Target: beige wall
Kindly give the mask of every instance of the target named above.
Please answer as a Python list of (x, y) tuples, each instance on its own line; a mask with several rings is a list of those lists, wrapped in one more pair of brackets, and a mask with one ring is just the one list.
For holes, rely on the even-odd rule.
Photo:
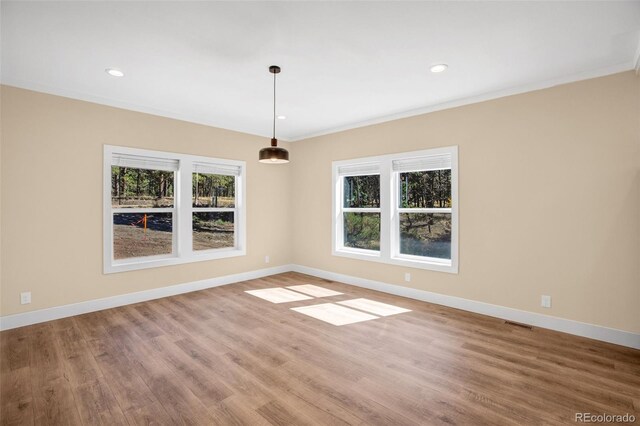
[[(1, 96), (2, 143), (1, 172), (1, 315), (6, 315), (291, 263), (295, 263), (331, 271), (640, 333), (640, 146), (640, 78), (629, 72), (319, 137), (291, 144), (292, 164), (283, 166), (260, 165), (256, 160), (258, 150), (269, 142), (264, 138), (3, 86)], [(248, 168), (248, 256), (107, 275), (102, 275), (102, 144), (118, 145), (245, 160)], [(460, 274), (454, 275), (331, 256), (331, 161), (450, 145), (459, 145), (460, 181)], [(19, 305), (19, 292), (30, 290), (34, 296), (32, 305)], [(554, 297), (551, 310), (538, 307), (542, 293)], [(412, 283), (403, 282), (405, 271), (412, 272)], [(268, 253), (272, 263), (263, 264)]]
[[(289, 226), (290, 218), (289, 197), (290, 165), (266, 165), (256, 162), (259, 149), (269, 144), (269, 139), (24, 90), (3, 86), (1, 94), (2, 144), (1, 185), (2, 207), (1, 239), (2, 265), (1, 275), (2, 315), (6, 315), (259, 269), (286, 264), (290, 262)], [(102, 168), (104, 144), (118, 145), (241, 160), (247, 161), (247, 256), (106, 275), (102, 275)], [(32, 291), (33, 302), (29, 305), (19, 305), (20, 291)], [(271, 263), (264, 264), (264, 255), (270, 255)]]
[[(635, 332), (640, 331), (640, 79), (632, 72), (618, 74), (324, 136), (294, 143), (292, 149), (293, 263), (335, 272)], [(331, 256), (331, 161), (444, 146), (459, 145), (460, 272), (456, 275)], [(540, 308), (541, 294), (552, 295), (552, 309)], [(412, 273), (412, 283), (403, 282), (406, 270)]]

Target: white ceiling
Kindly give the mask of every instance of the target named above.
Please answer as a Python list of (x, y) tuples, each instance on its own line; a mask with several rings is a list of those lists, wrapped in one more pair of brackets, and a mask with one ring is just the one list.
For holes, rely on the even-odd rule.
[[(275, 63), (284, 69), (278, 77), (278, 113), (288, 117), (278, 121), (278, 137), (289, 141), (453, 105), (634, 68), (640, 37), (640, 2), (480, 2), (118, 2), (114, 1), (54, 2), (2, 1), (1, 83), (265, 136), (271, 133), (272, 77), (267, 67)], [(429, 65), (446, 62), (450, 68), (443, 74), (430, 74)], [(108, 67), (121, 68), (127, 76), (113, 79), (103, 71)]]

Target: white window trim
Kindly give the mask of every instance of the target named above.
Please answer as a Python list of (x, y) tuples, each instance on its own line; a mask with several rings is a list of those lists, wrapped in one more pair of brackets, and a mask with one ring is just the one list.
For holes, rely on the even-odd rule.
[[(458, 146), (447, 147), (348, 160), (334, 161), (332, 167), (332, 255), (361, 260), (372, 261), (415, 268), (458, 274), (459, 257), (458, 242), (459, 244), (458, 225), (459, 221), (458, 210)], [(399, 234), (398, 219), (399, 212), (406, 210), (419, 213), (421, 209), (401, 209), (397, 207), (398, 188), (397, 181), (398, 172), (392, 172), (392, 164), (394, 160), (407, 159), (414, 157), (430, 156), (448, 153), (451, 157), (451, 193), (452, 199), (451, 260), (424, 257), (401, 254), (397, 252)], [(340, 167), (353, 166), (365, 163), (369, 164), (374, 163), (379, 165), (380, 180), (381, 223), (380, 236), (380, 251), (365, 250), (343, 247), (343, 226), (342, 213), (348, 209), (342, 207), (343, 178), (338, 171)], [(450, 209), (427, 209), (431, 212), (442, 210), (448, 213)]]
[[(246, 255), (246, 163), (242, 161), (206, 157), (109, 145), (104, 145), (103, 164), (103, 270), (104, 274), (151, 268)], [(123, 259), (116, 262), (113, 258), (113, 213), (123, 211), (129, 213), (149, 210), (145, 209), (113, 209), (111, 203), (111, 161), (114, 153), (135, 155), (177, 160), (179, 161), (178, 169), (175, 173), (174, 193), (175, 199), (174, 208), (153, 208), (154, 212), (168, 211), (173, 213), (173, 254), (163, 255)], [(192, 250), (193, 237), (192, 232), (192, 176), (194, 163), (208, 163), (240, 167), (240, 174), (235, 178), (236, 202), (234, 209), (222, 209), (226, 211), (234, 211), (235, 235), (235, 247), (197, 251)], [(203, 211), (200, 207), (197, 211)]]

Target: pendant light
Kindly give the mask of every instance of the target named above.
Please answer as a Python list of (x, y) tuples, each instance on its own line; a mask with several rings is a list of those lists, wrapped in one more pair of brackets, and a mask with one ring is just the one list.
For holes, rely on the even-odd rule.
[(273, 83), (274, 90), (273, 101), (273, 136), (271, 140), (271, 146), (260, 150), (259, 155), (259, 161), (263, 163), (277, 164), (288, 163), (289, 161), (289, 154), (286, 149), (278, 147), (275, 133), (276, 119), (276, 74), (280, 73), (281, 69), (279, 66), (273, 65), (269, 67), (269, 72), (273, 74), (274, 78)]

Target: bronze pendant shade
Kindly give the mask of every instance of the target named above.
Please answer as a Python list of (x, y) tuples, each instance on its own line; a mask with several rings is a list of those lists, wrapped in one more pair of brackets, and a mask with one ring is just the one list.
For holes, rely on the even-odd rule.
[(277, 147), (277, 139), (273, 138), (271, 141), (271, 147), (264, 148), (260, 150), (259, 155), (259, 161), (265, 163), (285, 163), (289, 162), (289, 154), (287, 150), (283, 148)]
[(266, 163), (276, 164), (289, 163), (289, 154), (287, 150), (277, 146), (277, 140), (275, 135), (276, 115), (276, 74), (280, 73), (281, 70), (279, 66), (273, 65), (269, 67), (269, 72), (274, 75), (274, 85), (273, 108), (273, 136), (271, 140), (271, 146), (260, 150), (259, 155), (259, 162)]

